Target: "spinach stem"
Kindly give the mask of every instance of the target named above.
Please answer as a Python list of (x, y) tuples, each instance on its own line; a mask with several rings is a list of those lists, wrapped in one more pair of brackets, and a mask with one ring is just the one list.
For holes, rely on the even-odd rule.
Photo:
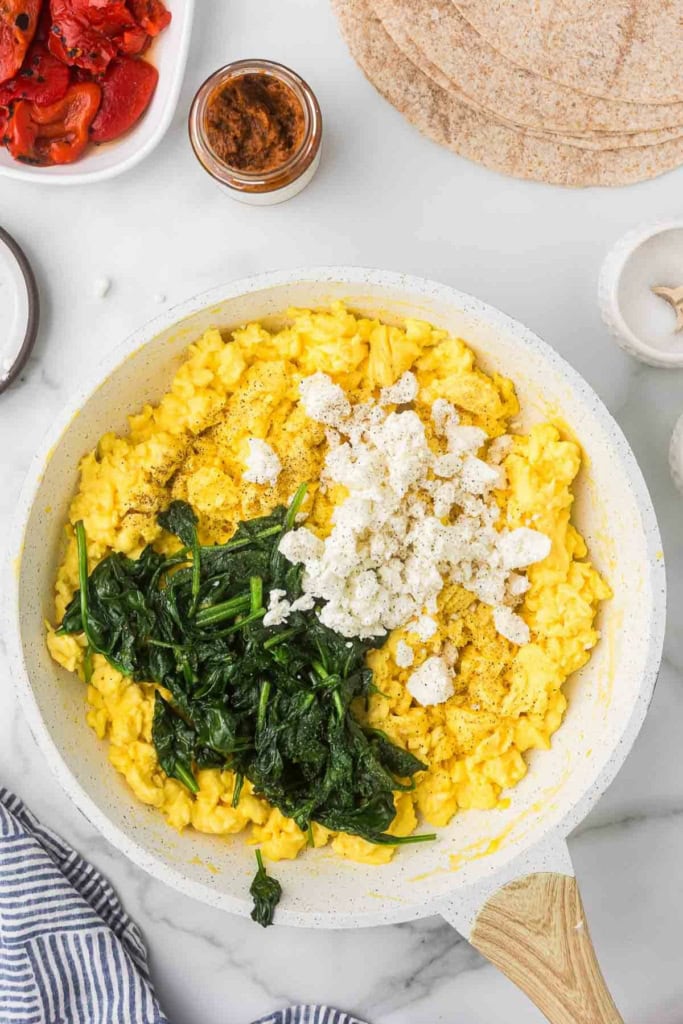
[(184, 767), (182, 764), (177, 764), (175, 769), (178, 779), (184, 783), (188, 789), (195, 794), (199, 792), (199, 786), (192, 772)]
[(338, 689), (335, 689), (332, 693), (332, 698), (338, 713), (340, 719), (343, 719), (345, 711), (341, 697)]
[(418, 843), (435, 841), (437, 838), (437, 833), (430, 833), (428, 834), (420, 834), (397, 837), (391, 836), (390, 839), (389, 845), (406, 845)]
[(84, 635), (92, 652), (103, 654), (112, 666), (124, 676), (129, 676), (129, 671), (119, 663), (104, 652), (94, 640), (92, 636), (89, 623), (88, 606), (88, 565), (86, 536), (83, 521), (79, 520), (75, 525), (75, 531), (77, 543), (79, 580), (79, 595), (81, 618)]
[(291, 529), (295, 523), (296, 516), (305, 498), (308, 488), (308, 483), (301, 483), (297, 489), (289, 506), (283, 525), (282, 532), (285, 532)]
[(236, 615), (250, 607), (251, 601), (251, 596), (247, 594), (242, 594), (216, 605), (201, 609), (197, 614), (195, 620), (198, 625), (208, 625), (221, 622)]
[(329, 674), (324, 667), (320, 661), (314, 660), (311, 663), (316, 673), (322, 680), (326, 680), (329, 676)]
[(240, 772), (236, 772), (233, 793), (231, 802), (232, 808), (237, 808), (239, 802), (244, 780), (244, 775)]
[(300, 631), (300, 627), (292, 627), (268, 638), (263, 645), (264, 650), (268, 650), (284, 642)]
[(197, 533), (195, 528), (193, 539), (192, 548), (192, 600), (190, 605), (189, 614), (194, 617), (196, 611), (199, 598), (201, 578), (201, 550)]
[(261, 852), (261, 850), (257, 848), (255, 852), (256, 857), (258, 866), (258, 871), (259, 875), (265, 874), (265, 869)]
[(145, 642), (149, 645), (177, 651), (191, 650), (191, 645), (186, 645), (167, 642), (152, 637), (148, 637)]
[(196, 679), (186, 655), (180, 649), (176, 648), (175, 650), (176, 658), (180, 665), (186, 682), (192, 687), (196, 681)]
[(188, 549), (184, 547), (172, 554), (168, 556), (163, 563), (159, 566), (157, 571), (163, 572), (177, 565), (187, 562)]
[(266, 529), (257, 533), (252, 537), (244, 538), (233, 541), (229, 541), (224, 544), (218, 545), (212, 545), (210, 551), (227, 550), (236, 550), (248, 546), (258, 539), (263, 539), (281, 532), (282, 528), (278, 525)]
[(89, 643), (85, 650), (84, 661), (84, 680), (86, 684), (90, 685), (93, 672), (93, 650)]
[(261, 577), (257, 576), (252, 576), (250, 579), (250, 609), (252, 613), (257, 611), (263, 606), (263, 582)]
[(309, 847), (315, 848), (315, 840), (311, 821), (309, 822), (307, 832), (307, 842)]
[(217, 637), (221, 637), (229, 635), (235, 632), (254, 621), (255, 621), (263, 617), (266, 613), (266, 609), (262, 608), (246, 616), (225, 629), (212, 634)]
[(267, 706), (271, 688), (270, 681), (265, 680), (262, 685), (259, 700), (257, 719), (257, 726), (256, 728), (257, 734), (261, 732), (265, 723), (265, 719)]

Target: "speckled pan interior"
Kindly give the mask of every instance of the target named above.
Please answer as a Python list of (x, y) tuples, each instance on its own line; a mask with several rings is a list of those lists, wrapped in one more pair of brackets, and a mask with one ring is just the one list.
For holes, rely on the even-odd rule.
[(106, 759), (106, 748), (85, 725), (83, 685), (51, 661), (44, 640), (44, 619), (52, 615), (52, 587), (60, 551), (62, 524), (76, 484), (78, 461), (106, 430), (124, 431), (127, 414), (163, 395), (186, 346), (211, 325), (227, 330), (252, 319), (281, 318), (288, 306), (322, 306), (341, 298), (353, 309), (390, 319), (415, 315), (463, 336), (477, 352), (483, 366), (511, 376), (517, 384), (525, 425), (547, 416), (559, 417), (581, 442), (587, 461), (578, 483), (575, 519), (587, 539), (593, 558), (616, 592), (602, 613), (603, 638), (587, 667), (568, 682), (569, 710), (550, 751), (532, 753), (528, 776), (512, 791), (508, 810), (460, 813), (435, 843), (406, 848), (387, 866), (371, 867), (340, 860), (322, 849), (276, 867), (286, 893), (279, 915), (280, 923), (337, 927), (379, 924), (434, 913), (457, 900), (464, 886), (481, 885), (516, 858), (522, 863), (539, 841), (568, 834), (613, 778), (636, 736), (650, 699), (661, 654), (665, 602), (663, 560), (655, 516), (641, 474), (622, 434), (593, 391), (554, 351), (518, 323), (467, 295), (435, 283), (377, 271), (333, 268), (271, 274), (235, 283), (190, 300), (137, 332), (118, 349), (55, 427), (31, 469), (17, 515), (5, 607), (6, 631), (14, 658), (14, 678), (38, 742), (71, 798), (115, 846), (137, 863), (183, 892), (238, 913), (248, 913), (247, 889), (253, 870), (253, 850), (239, 837), (216, 837), (171, 831), (159, 813), (138, 803)]

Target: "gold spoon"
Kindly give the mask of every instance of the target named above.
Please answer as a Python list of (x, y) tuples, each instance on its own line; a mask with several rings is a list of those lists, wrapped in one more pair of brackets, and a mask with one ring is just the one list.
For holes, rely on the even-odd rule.
[(683, 331), (683, 285), (673, 288), (662, 286), (655, 286), (651, 289), (654, 294), (666, 300), (672, 307), (676, 314), (675, 332)]

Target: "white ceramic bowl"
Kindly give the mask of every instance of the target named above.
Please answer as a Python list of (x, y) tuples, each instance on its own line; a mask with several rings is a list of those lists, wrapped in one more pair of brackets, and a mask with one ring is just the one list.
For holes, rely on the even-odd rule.
[(601, 267), (598, 285), (598, 298), (603, 320), (622, 349), (641, 362), (660, 368), (683, 368), (683, 333), (675, 333), (676, 314), (666, 301), (652, 292), (655, 286), (675, 287), (683, 283), (683, 220), (645, 224), (632, 229), (620, 238), (609, 251)]
[[(649, 703), (661, 655), (664, 618), (664, 571), (657, 525), (645, 484), (623, 435), (593, 391), (553, 350), (516, 322), (471, 297), (432, 282), (377, 271), (331, 268), (268, 274), (219, 288), (179, 306), (134, 334), (102, 365), (96, 379), (77, 396), (50, 433), (32, 466), (19, 505), (10, 555), (14, 563), (7, 586), (6, 628), (20, 701), (49, 764), (74, 802), (123, 854), (182, 892), (242, 915), (249, 912), (248, 885), (253, 872), (253, 851), (241, 838), (172, 832), (157, 811), (140, 804), (106, 760), (106, 746), (86, 727), (83, 685), (53, 662), (46, 649), (44, 621), (53, 615), (53, 582), (60, 555), (62, 527), (77, 481), (78, 462), (106, 430), (124, 431), (127, 414), (163, 395), (187, 345), (211, 325), (227, 330), (254, 318), (276, 322), (289, 306), (324, 305), (343, 298), (352, 308), (388, 319), (417, 315), (468, 339), (485, 367), (514, 377), (520, 397), (523, 427), (550, 415), (567, 422), (585, 448), (587, 462), (578, 482), (575, 515), (596, 563), (615, 589), (600, 618), (604, 636), (589, 664), (568, 683), (569, 710), (550, 750), (531, 754), (529, 775), (512, 791), (508, 810), (460, 813), (435, 843), (404, 848), (386, 867), (369, 867), (337, 859), (327, 850), (312, 851), (297, 861), (276, 865), (285, 894), (278, 916), (279, 923), (331, 927), (372, 925), (440, 912), (467, 932), (467, 914), (476, 909), (473, 892), (519, 870), (546, 868), (571, 872), (563, 838), (583, 817), (613, 777), (633, 742)], [(461, 858), (458, 871), (451, 870), (450, 855)]]
[(72, 164), (44, 167), (34, 167), (15, 161), (5, 148), (0, 148), (0, 176), (49, 185), (82, 185), (114, 177), (133, 167), (153, 151), (166, 133), (176, 108), (186, 65), (190, 40), (195, 0), (164, 0), (172, 15), (172, 20), (168, 27), (154, 40), (146, 58), (158, 68), (159, 76), (157, 87), (149, 107), (139, 122), (122, 138), (111, 143), (89, 147), (82, 157)]

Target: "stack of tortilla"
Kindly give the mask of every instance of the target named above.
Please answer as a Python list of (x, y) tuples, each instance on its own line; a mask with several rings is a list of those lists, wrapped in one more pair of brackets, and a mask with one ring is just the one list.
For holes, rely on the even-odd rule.
[(466, 157), (509, 175), (565, 186), (622, 185), (653, 177), (683, 163), (683, 0), (332, 0), (352, 55), (379, 92), (426, 135)]

